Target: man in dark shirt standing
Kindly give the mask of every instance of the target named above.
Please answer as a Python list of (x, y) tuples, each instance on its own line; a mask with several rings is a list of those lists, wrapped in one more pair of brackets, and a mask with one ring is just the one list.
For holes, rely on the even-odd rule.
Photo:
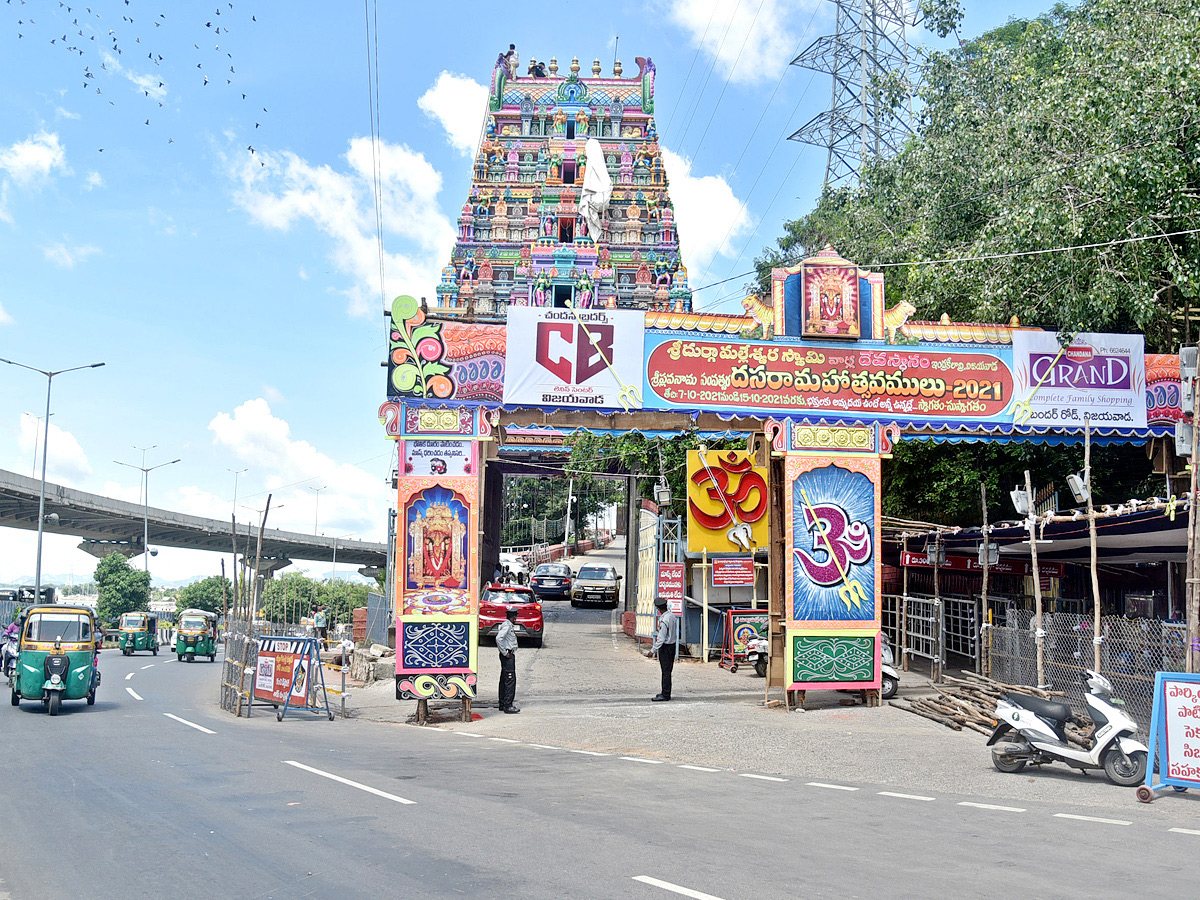
[(651, 651), (657, 654), (661, 671), (661, 692), (653, 698), (653, 701), (669, 701), (671, 697), (673, 668), (676, 656), (676, 646), (678, 638), (678, 617), (667, 611), (668, 603), (666, 598), (660, 597), (654, 602), (659, 616), (658, 625)]
[(508, 606), (506, 613), (506, 618), (498, 627), (496, 633), (496, 644), (498, 649), (501, 669), (498, 692), (499, 700), (498, 706), (502, 712), (512, 714), (520, 712), (520, 708), (515, 705), (516, 669), (515, 653), (518, 643), (514, 628), (518, 613), (517, 606)]

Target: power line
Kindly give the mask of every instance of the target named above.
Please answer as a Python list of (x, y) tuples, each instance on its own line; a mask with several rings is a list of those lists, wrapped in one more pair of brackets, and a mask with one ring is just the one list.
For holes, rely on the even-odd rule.
[[(365, 33), (371, 145), (372, 151), (372, 173), (381, 305), (386, 308), (385, 254), (383, 232), (381, 177), (381, 168), (379, 158), (379, 142), (382, 138), (379, 120), (379, 64), (378, 41), (378, 8), (376, 0), (364, 0)], [(372, 29), (372, 7), (374, 7), (374, 26)], [(374, 52), (372, 55), (372, 37), (374, 41)]]
[(718, 98), (713, 107), (700, 139), (692, 156), (697, 157), (717, 110), (722, 101), (731, 80), (745, 49), (766, 0), (761, 0), (752, 19), (746, 35), (735, 59), (729, 70)]
[(681, 150), (686, 140), (686, 137), (695, 114), (699, 107), (709, 80), (719, 58), (733, 21), (741, 7), (743, 0), (739, 0), (730, 18), (727, 22), (702, 85), (696, 95), (696, 103), (692, 106), (689, 116), (679, 143)]
[(719, 0), (714, 0), (709, 19), (701, 38), (697, 45), (694, 55), (675, 103), (672, 108), (665, 127), (662, 131), (663, 135), (667, 133), (674, 118), (675, 110), (682, 106), (682, 99), (698, 56), (703, 48), (704, 42), (719, 4)]

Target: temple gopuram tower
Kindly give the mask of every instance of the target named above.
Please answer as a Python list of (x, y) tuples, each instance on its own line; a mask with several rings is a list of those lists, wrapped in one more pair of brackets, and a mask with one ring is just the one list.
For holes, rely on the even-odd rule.
[(492, 74), (488, 112), (474, 164), (471, 191), (459, 214), (457, 238), (450, 263), (444, 268), (431, 311), (442, 316), (504, 317), (509, 306), (632, 308), (682, 312), (691, 310), (692, 297), (680, 256), (673, 209), (655, 123), (654, 63), (638, 57), (639, 73), (627, 79), (618, 60), (611, 76), (602, 77), (599, 59), (591, 65), (591, 78), (581, 78), (578, 58), (572, 60), (568, 72), (561, 75), (555, 58), (517, 73), (513, 54), (500, 56)]

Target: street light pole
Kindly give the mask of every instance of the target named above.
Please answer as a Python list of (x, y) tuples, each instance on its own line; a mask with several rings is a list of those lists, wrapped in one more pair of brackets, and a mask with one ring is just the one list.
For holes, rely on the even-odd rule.
[(42, 448), (42, 470), (39, 497), (38, 530), (34, 603), (41, 603), (41, 577), (46, 476), (48, 452), (48, 430), (49, 426), (52, 380), (54, 376), (84, 369), (103, 367), (105, 363), (97, 363), (54, 371), (43, 370), (7, 359), (0, 358), (2, 362), (37, 372), (47, 377), (47, 395)]
[(237, 490), (238, 476), (248, 471), (248, 468), (244, 468), (240, 470), (235, 470), (228, 468), (226, 470), (234, 474), (235, 478), (233, 496), (233, 507), (235, 511), (237, 506), (236, 502), (237, 496)]
[(148, 543), (148, 475), (153, 470), (180, 462), (182, 459), (177, 459), (150, 467), (138, 466), (114, 460), (116, 464), (138, 470), (143, 473), (144, 487), (144, 537), (143, 541), (144, 563), (144, 570), (148, 575), (148, 562), (150, 554), (150, 549)]
[(327, 485), (316, 488), (310, 486), (309, 489), (314, 491), (316, 496), (316, 503), (314, 515), (314, 536), (318, 535), (319, 525), (319, 493), (328, 487)]

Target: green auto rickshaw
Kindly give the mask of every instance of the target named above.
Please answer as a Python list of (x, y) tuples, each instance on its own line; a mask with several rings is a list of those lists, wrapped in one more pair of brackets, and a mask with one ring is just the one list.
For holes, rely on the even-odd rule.
[(157, 630), (157, 617), (154, 613), (144, 612), (128, 612), (120, 617), (118, 643), (123, 655), (129, 656), (138, 651), (150, 650), (153, 655), (157, 655), (159, 645)]
[(92, 611), (84, 606), (56, 605), (33, 606), (29, 611), (20, 638), (16, 673), (13, 680), (11, 704), (18, 707), (21, 700), (40, 700), (51, 716), (57, 715), (63, 700), (86, 699), (88, 705), (93, 705), (101, 678), (96, 663), (98, 633)]
[(217, 644), (216, 632), (217, 618), (215, 613), (197, 609), (185, 609), (179, 616), (175, 644), (175, 650), (178, 660), (192, 662), (196, 656), (207, 656), (211, 661), (215, 661)]

